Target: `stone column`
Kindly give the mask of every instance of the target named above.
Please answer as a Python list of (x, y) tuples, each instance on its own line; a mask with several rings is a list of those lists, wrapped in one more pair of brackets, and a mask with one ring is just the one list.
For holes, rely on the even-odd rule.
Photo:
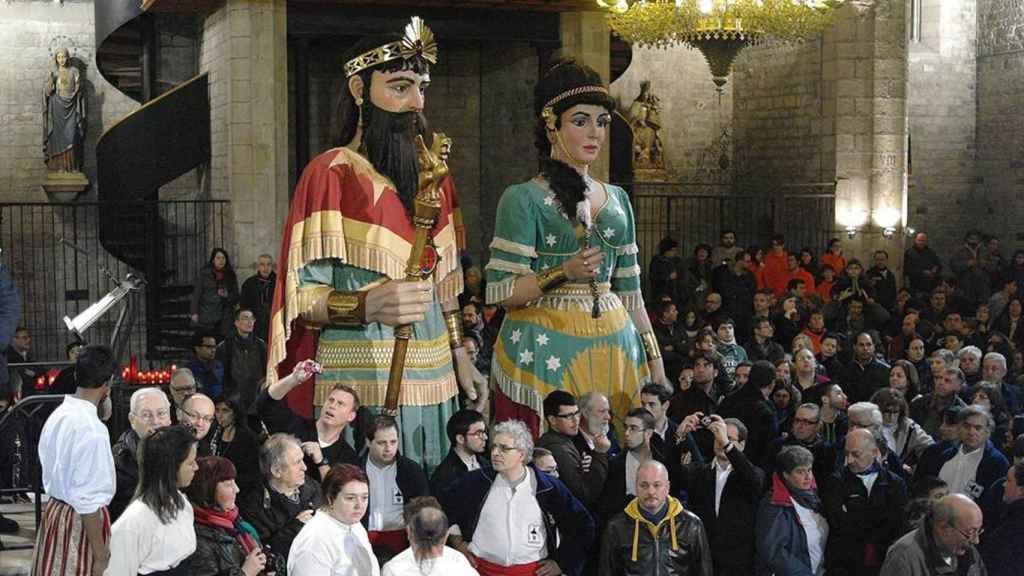
[[(562, 48), (558, 54), (562, 57), (572, 57), (596, 70), (605, 82), (609, 81), (610, 63), (610, 33), (603, 12), (565, 12), (560, 15)], [(591, 175), (601, 180), (607, 180), (610, 140), (606, 139), (599, 158), (590, 168)]]
[(231, 252), (236, 268), (246, 270), (239, 275), (245, 278), (259, 254), (266, 252), (277, 256), (283, 224), (289, 205), (288, 174), (288, 118), (286, 0), (227, 0), (223, 7), (207, 17), (204, 27), (204, 47), (201, 66), (211, 74), (211, 120), (212, 152), (210, 191), (213, 197), (231, 200), (230, 237), (233, 241)]

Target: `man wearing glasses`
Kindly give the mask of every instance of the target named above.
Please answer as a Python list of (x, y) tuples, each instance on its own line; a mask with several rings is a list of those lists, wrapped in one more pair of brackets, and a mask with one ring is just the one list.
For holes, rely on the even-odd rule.
[(480, 468), (482, 464), (488, 464), (485, 456), (488, 436), (485, 419), (480, 412), (470, 409), (463, 409), (455, 413), (447, 422), (447, 433), (451, 446), (448, 454), (435, 470), (430, 479), (430, 493), (438, 497), (465, 473)]
[(112, 522), (118, 518), (133, 498), (138, 482), (138, 473), (137, 449), (140, 441), (157, 429), (171, 424), (171, 407), (166, 394), (158, 388), (149, 387), (136, 390), (132, 395), (130, 401), (129, 420), (130, 428), (119, 437), (112, 450), (117, 478), (116, 492), (108, 508)]
[(574, 397), (564, 390), (557, 390), (549, 393), (542, 404), (549, 430), (539, 438), (538, 445), (551, 451), (557, 463), (561, 481), (566, 485), (575, 497), (581, 501), (588, 510), (596, 510), (608, 473), (608, 452), (610, 448), (610, 442), (607, 436), (601, 435), (594, 436), (594, 450), (582, 450), (587, 447), (578, 437), (580, 433), (580, 410)]
[(951, 494), (938, 501), (926, 515), (920, 527), (910, 532), (895, 542), (889, 550), (879, 576), (929, 576), (935, 574), (956, 574), (968, 576), (984, 576), (987, 572), (976, 546), (982, 534), (983, 515), (979, 507), (969, 498), (961, 494)]
[(207, 456), (211, 454), (209, 443), (210, 431), (215, 418), (215, 404), (206, 394), (198, 393), (190, 396), (183, 402), (178, 410), (179, 423), (191, 427), (198, 442), (197, 449), (199, 456)]
[(802, 446), (810, 451), (814, 458), (813, 471), (819, 487), (823, 488), (834, 470), (832, 465), (836, 460), (837, 448), (827, 444), (819, 431), (821, 409), (817, 404), (809, 403), (804, 403), (797, 408), (791, 425), (790, 434), (774, 439), (768, 447), (768, 456), (764, 461), (765, 476), (770, 479), (775, 469), (776, 458), (784, 447), (792, 445)]
[(171, 375), (168, 390), (172, 404), (170, 417), (172, 424), (178, 424), (178, 412), (184, 401), (190, 396), (196, 393), (198, 389), (194, 376), (191, 370), (187, 368), (177, 368)]
[(193, 339), (194, 359), (187, 365), (203, 392), (211, 397), (218, 397), (223, 394), (225, 373), (223, 363), (216, 358), (217, 344), (216, 337), (209, 333), (198, 332)]

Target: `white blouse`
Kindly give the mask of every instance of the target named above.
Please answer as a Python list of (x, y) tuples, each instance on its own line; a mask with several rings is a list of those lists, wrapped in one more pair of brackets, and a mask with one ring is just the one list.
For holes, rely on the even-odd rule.
[(179, 492), (180, 497), (185, 500), (185, 507), (179, 511), (169, 524), (162, 524), (155, 512), (139, 499), (132, 501), (111, 528), (110, 562), (103, 576), (134, 576), (173, 569), (196, 551), (196, 539), (193, 509), (186, 496)]
[(310, 521), (303, 527), (294, 540), (289, 551), (287, 569), (289, 576), (380, 576), (380, 568), (369, 541), (366, 530), (361, 523), (345, 524), (341, 522), (322, 510), (318, 510)]

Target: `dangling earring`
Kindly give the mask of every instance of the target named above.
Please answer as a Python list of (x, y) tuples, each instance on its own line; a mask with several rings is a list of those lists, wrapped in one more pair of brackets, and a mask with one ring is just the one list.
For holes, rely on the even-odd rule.
[(355, 102), (357, 106), (362, 106), (363, 102), (363, 101), (362, 97), (356, 97)]

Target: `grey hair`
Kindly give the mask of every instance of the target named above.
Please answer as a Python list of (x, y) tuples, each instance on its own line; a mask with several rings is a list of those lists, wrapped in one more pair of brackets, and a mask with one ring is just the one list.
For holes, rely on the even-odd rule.
[(745, 442), (748, 437), (748, 429), (744, 423), (740, 419), (736, 418), (727, 418), (722, 421), (727, 425), (732, 425), (737, 429), (738, 435), (738, 442)]
[(581, 412), (585, 413), (589, 413), (596, 404), (599, 398), (607, 399), (601, 392), (595, 391), (591, 391), (578, 398), (578, 406)]
[(137, 390), (131, 395), (130, 402), (130, 414), (138, 415), (137, 409), (139, 404), (145, 399), (149, 397), (158, 397), (162, 400), (165, 407), (170, 408), (170, 402), (165, 393), (160, 388), (154, 387), (146, 387)]
[(301, 449), (301, 445), (299, 441), (295, 436), (285, 433), (274, 433), (261, 446), (259, 452), (260, 469), (266, 479), (272, 478), (275, 471), (280, 469), (285, 462), (288, 447), (292, 445)]
[(961, 348), (958, 354), (958, 357), (961, 358), (968, 354), (973, 355), (976, 359), (981, 360), (983, 355), (981, 350), (977, 347), (972, 345)]
[(819, 405), (811, 402), (805, 402), (807, 403), (800, 404), (797, 408), (797, 410), (802, 409), (809, 410), (813, 412), (816, 419), (820, 414), (821, 409)]
[(974, 404), (961, 408), (957, 415), (957, 423), (962, 424), (972, 417), (985, 417), (987, 428), (990, 433), (995, 429), (995, 421), (989, 410), (983, 406)]
[(855, 403), (848, 407), (848, 416), (851, 420), (854, 414), (867, 414), (871, 421), (871, 431), (878, 430), (883, 426), (883, 417), (878, 405), (870, 402), (862, 402)]
[(496, 438), (500, 433), (511, 437), (516, 448), (523, 454), (525, 458), (531, 458), (533, 453), (534, 447), (532, 436), (526, 424), (518, 420), (508, 420), (495, 425), (491, 433), (492, 438)]
[(195, 377), (192, 371), (188, 368), (181, 367), (183, 368), (178, 368), (172, 372), (170, 380), (172, 382), (182, 377), (187, 377), (194, 385), (196, 382)]
[(1007, 361), (1004, 355), (998, 352), (990, 352), (985, 354), (982, 361), (986, 361), (991, 359), (997, 361), (1000, 365), (1004, 373), (1007, 371)]
[(783, 448), (779, 453), (777, 457), (777, 466), (780, 471), (788, 473), (799, 467), (812, 467), (814, 458), (813, 454), (807, 449), (802, 446), (796, 445), (791, 445)]

